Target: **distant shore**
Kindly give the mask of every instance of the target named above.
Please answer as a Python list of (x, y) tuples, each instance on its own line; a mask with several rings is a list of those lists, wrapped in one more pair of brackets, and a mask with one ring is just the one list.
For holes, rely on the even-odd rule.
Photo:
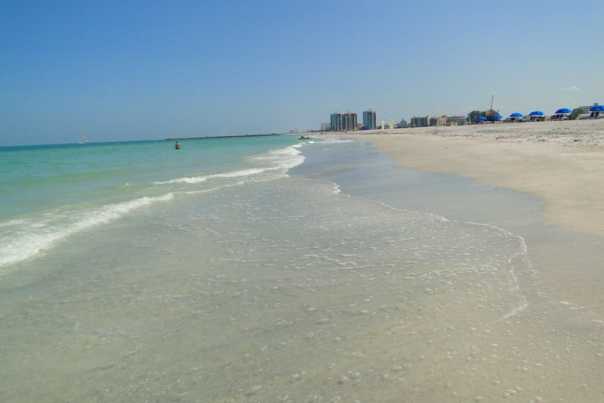
[(604, 188), (601, 183), (604, 176), (604, 119), (598, 120), (508, 124), (490, 124), (466, 126), (379, 130), (329, 134), (329, 136), (360, 138), (370, 141), (402, 166), (427, 171), (457, 174), (473, 178), (477, 181), (528, 193), (544, 200), (546, 223), (556, 224), (568, 229), (598, 235), (604, 234)]
[(223, 139), (235, 139), (242, 138), (263, 137), (278, 136), (283, 135), (280, 133), (268, 133), (264, 134), (253, 134), (231, 135), (209, 136), (185, 137), (180, 137), (166, 138), (165, 141), (174, 141), (181, 140), (179, 141), (190, 140), (200, 140)]

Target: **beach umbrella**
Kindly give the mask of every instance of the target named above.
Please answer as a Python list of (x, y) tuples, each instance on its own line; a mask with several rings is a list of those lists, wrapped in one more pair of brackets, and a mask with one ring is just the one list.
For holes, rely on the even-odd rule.
[(545, 116), (544, 112), (540, 111), (534, 111), (530, 113), (529, 116), (534, 117), (541, 117)]
[(555, 111), (556, 114), (570, 114), (572, 111), (568, 108), (561, 108)]
[(511, 118), (522, 118), (523, 116), (523, 114), (518, 112), (515, 112), (510, 115)]
[(595, 104), (590, 108), (590, 112), (604, 112), (604, 106), (602, 105)]

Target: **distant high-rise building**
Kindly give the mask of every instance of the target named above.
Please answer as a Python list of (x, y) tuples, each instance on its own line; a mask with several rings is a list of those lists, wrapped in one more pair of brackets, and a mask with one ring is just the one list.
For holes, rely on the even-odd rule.
[(357, 114), (348, 112), (346, 113), (332, 113), (330, 116), (330, 131), (350, 131), (358, 129), (358, 125)]
[(376, 112), (371, 110), (369, 110), (363, 112), (363, 127), (368, 130), (371, 130), (376, 129), (377, 125), (376, 124)]
[(342, 131), (343, 129), (343, 118), (341, 113), (332, 113), (330, 116), (330, 130), (333, 131)]
[(357, 114), (355, 113), (345, 113), (343, 114), (342, 115), (343, 125), (343, 129), (344, 131), (355, 130), (357, 129)]
[(429, 120), (430, 120), (429, 116), (424, 116), (426, 117), (412, 117), (410, 122), (410, 126), (413, 127), (425, 127), (429, 126)]

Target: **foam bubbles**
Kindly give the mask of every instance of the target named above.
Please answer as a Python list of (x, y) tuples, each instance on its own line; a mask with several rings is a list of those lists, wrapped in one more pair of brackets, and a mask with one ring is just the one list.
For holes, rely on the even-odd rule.
[[(253, 163), (261, 166), (250, 168), (198, 176), (190, 176), (154, 182), (155, 185), (193, 185), (219, 179), (228, 180), (220, 186), (208, 189), (196, 187), (185, 190), (180, 189), (160, 196), (146, 196), (127, 201), (105, 205), (97, 208), (81, 211), (74, 209), (51, 211), (34, 218), (18, 219), (0, 222), (0, 268), (15, 264), (35, 256), (53, 246), (59, 241), (74, 234), (101, 224), (105, 224), (124, 216), (133, 211), (152, 204), (172, 200), (176, 194), (191, 195), (206, 193), (234, 186), (238, 186), (246, 183), (245, 178), (253, 178), (257, 181), (270, 180), (286, 176), (289, 170), (303, 163), (305, 159), (300, 150), (301, 144), (274, 150), (249, 158)], [(229, 182), (228, 179), (236, 179), (236, 182)]]
[(157, 185), (183, 183), (186, 184), (193, 184), (202, 183), (212, 179), (223, 178), (235, 178), (256, 175), (267, 171), (275, 168), (253, 168), (255, 169), (250, 169), (234, 171), (202, 176), (186, 177), (178, 178), (166, 181), (158, 181), (153, 183)]
[(109, 204), (93, 210), (81, 212), (75, 215), (57, 212), (53, 215), (49, 213), (40, 221), (30, 222), (21, 219), (19, 230), (0, 234), (0, 268), (17, 263), (32, 257), (49, 248), (59, 241), (69, 236), (97, 225), (109, 223), (123, 216), (132, 211), (155, 203), (168, 201), (174, 198), (173, 192), (161, 196), (153, 197), (144, 197), (120, 203)]
[(252, 163), (259, 163), (265, 166), (226, 172), (222, 172), (206, 175), (184, 177), (163, 181), (152, 182), (156, 185), (183, 184), (198, 184), (217, 179), (225, 179), (247, 177), (259, 175), (265, 173), (276, 173), (280, 176), (286, 175), (289, 170), (303, 163), (305, 159), (300, 150), (301, 144), (297, 144), (280, 149), (272, 150), (266, 153), (251, 158)]

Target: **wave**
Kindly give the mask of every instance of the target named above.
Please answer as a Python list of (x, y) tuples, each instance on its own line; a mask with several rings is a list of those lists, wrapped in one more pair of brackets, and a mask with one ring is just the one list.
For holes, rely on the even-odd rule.
[[(514, 239), (518, 245), (517, 251), (510, 255), (507, 260), (510, 266), (508, 272), (509, 280), (511, 285), (509, 290), (517, 297), (516, 305), (494, 322), (498, 322), (509, 319), (521, 313), (527, 309), (529, 305), (528, 299), (522, 289), (515, 269), (515, 260), (520, 261), (522, 266), (526, 267), (530, 271), (534, 270), (533, 264), (529, 256), (528, 249), (528, 245), (524, 237), (493, 224), (468, 221), (456, 221), (459, 223), (472, 226), (485, 227), (499, 233), (504, 237), (510, 239)], [(439, 221), (445, 223), (450, 223), (451, 220), (441, 215), (429, 212), (422, 212), (425, 216), (430, 218), (435, 221)], [(405, 209), (396, 207), (381, 201), (374, 201), (378, 204), (393, 211), (406, 212), (410, 211)]]
[(21, 225), (25, 223), (27, 221), (23, 219), (11, 219), (11, 220), (0, 222), (0, 228), (14, 226)]
[(211, 179), (220, 178), (232, 178), (249, 176), (259, 174), (266, 171), (271, 168), (252, 168), (254, 169), (249, 169), (229, 172), (213, 174), (209, 175), (192, 177), (183, 177), (165, 181), (158, 181), (153, 183), (156, 185), (171, 184), (182, 183), (191, 184), (195, 184), (205, 182)]
[(240, 170), (225, 172), (221, 172), (207, 175), (184, 177), (176, 178), (164, 181), (158, 181), (152, 183), (155, 185), (180, 184), (199, 184), (214, 179), (221, 179), (236, 178), (259, 175), (268, 172), (276, 173), (279, 175), (286, 175), (289, 170), (303, 163), (305, 159), (300, 150), (301, 144), (297, 144), (285, 148), (272, 150), (264, 154), (250, 158), (255, 163), (267, 164), (269, 166), (264, 166)]
[[(0, 269), (27, 260), (52, 247), (58, 242), (72, 235), (96, 226), (114, 221), (137, 209), (159, 202), (171, 201), (177, 194), (189, 195), (208, 192), (232, 186), (242, 185), (247, 182), (241, 181), (210, 189), (205, 189), (182, 192), (172, 192), (156, 197), (147, 196), (123, 202), (110, 204), (93, 209), (79, 212), (57, 211), (48, 212), (36, 218), (24, 219), (17, 219), (0, 222), (0, 254)], [(277, 173), (275, 177), (263, 178), (267, 180), (285, 176), (289, 170), (303, 163), (305, 158), (299, 149), (301, 145), (297, 144), (285, 148), (273, 150), (251, 158), (254, 163), (262, 163), (263, 166), (228, 172), (222, 172), (201, 176), (185, 177), (153, 183), (157, 185), (185, 183), (190, 184), (202, 183), (212, 179), (223, 178), (242, 178), (270, 172)], [(4, 272), (0, 270), (0, 276)]]
[(304, 163), (305, 157), (300, 150), (303, 144), (296, 144), (285, 148), (269, 151), (268, 153), (255, 157), (254, 160), (259, 161), (265, 161), (273, 165), (271, 168), (285, 171), (284, 174), (291, 169)]
[(351, 143), (355, 140), (349, 139), (341, 139), (331, 138), (327, 138), (325, 139), (321, 139), (319, 143), (322, 144), (334, 144), (347, 143)]
[(65, 222), (66, 214), (58, 214), (52, 218), (48, 217), (42, 221), (34, 222), (21, 228), (17, 234), (10, 234), (3, 240), (0, 236), (0, 268), (26, 260), (49, 248), (59, 241), (71, 235), (98, 225), (108, 223), (117, 219), (132, 211), (154, 203), (168, 201), (174, 199), (174, 193), (168, 193), (162, 196), (152, 197), (143, 197), (120, 203), (110, 204), (82, 213), (69, 221)]

